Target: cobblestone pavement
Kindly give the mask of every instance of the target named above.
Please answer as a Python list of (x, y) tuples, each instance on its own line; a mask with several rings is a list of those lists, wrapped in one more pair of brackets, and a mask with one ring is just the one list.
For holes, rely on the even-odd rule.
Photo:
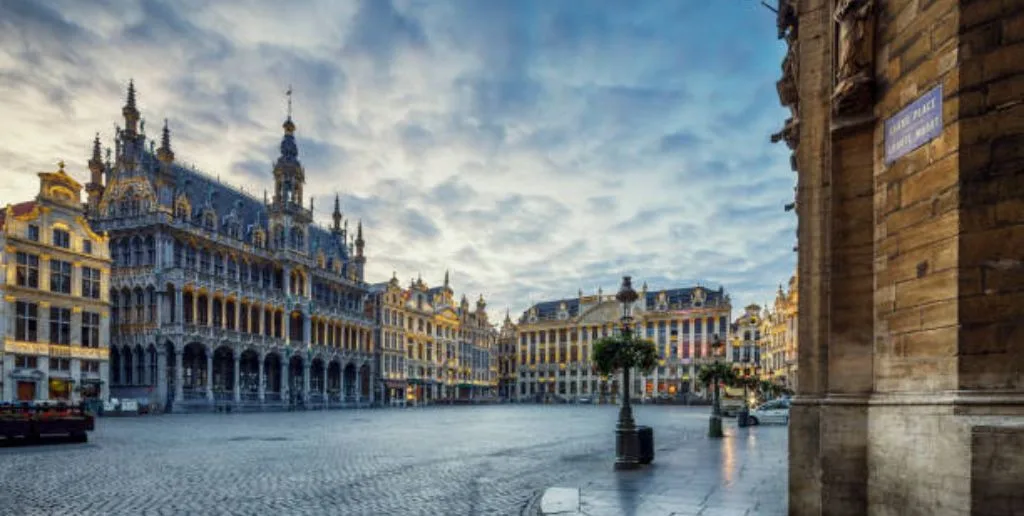
[[(610, 472), (614, 457), (613, 428), (617, 410), (610, 406), (530, 406), (526, 405), (250, 414), (205, 414), (99, 419), (89, 443), (0, 449), (0, 514), (146, 515), (151, 514), (272, 514), (419, 515), (518, 514), (540, 490), (553, 485), (579, 485), (601, 481), (595, 472)], [(702, 441), (707, 419), (707, 408), (641, 406), (635, 410), (638, 421), (655, 427), (659, 454)], [(731, 459), (714, 453), (696, 453), (690, 462), (664, 464), (679, 471), (681, 478), (729, 481), (718, 465), (704, 462)], [(748, 442), (747, 446), (779, 446), (784, 468), (785, 430), (764, 432), (752, 429), (768, 437)], [(785, 479), (785, 469), (776, 473)]]

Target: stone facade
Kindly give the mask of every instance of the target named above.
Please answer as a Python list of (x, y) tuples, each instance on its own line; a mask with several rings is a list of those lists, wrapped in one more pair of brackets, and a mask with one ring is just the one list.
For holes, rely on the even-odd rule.
[(397, 405), (416, 405), (455, 402), (476, 402), (496, 399), (498, 382), (497, 367), (497, 331), (489, 321), (486, 311), (486, 303), (481, 294), (473, 311), (464, 295), (457, 307), (454, 302), (454, 293), (446, 271), (443, 286), (431, 288), (420, 278), (410, 282), (408, 288), (402, 288), (396, 276), (388, 282), (371, 286), (370, 304), (379, 325), (378, 333), (381, 344), (381, 369), (385, 403)]
[(761, 368), (762, 376), (770, 379), (790, 389), (796, 389), (798, 367), (797, 358), (799, 349), (797, 334), (798, 320), (798, 276), (792, 276), (789, 281), (788, 288), (783, 291), (783, 286), (779, 285), (776, 297), (771, 309), (765, 308), (760, 321), (761, 341)]
[[(591, 362), (592, 342), (621, 330), (622, 307), (613, 295), (605, 295), (600, 289), (596, 295), (585, 296), (581, 290), (576, 298), (537, 303), (525, 311), (516, 326), (518, 346), (516, 400), (521, 401), (562, 401), (613, 402), (620, 391), (619, 379), (603, 377), (594, 372)], [(645, 282), (633, 309), (637, 334), (652, 340), (658, 348), (660, 362), (648, 376), (634, 374), (630, 392), (632, 396), (648, 398), (663, 396), (673, 397), (703, 389), (696, 381), (700, 363), (711, 358), (711, 345), (716, 338), (725, 344), (727, 361), (733, 358), (731, 331), (731, 303), (723, 288), (716, 290), (697, 287), (649, 291)]]
[(61, 400), (75, 402), (88, 399), (106, 400), (108, 393), (108, 346), (110, 262), (107, 237), (93, 232), (87, 222), (80, 198), (82, 186), (66, 173), (62, 161), (58, 172), (40, 173), (40, 191), (35, 200), (7, 206), (0, 214), (0, 290), (3, 296), (0, 314), (0, 401)]
[[(1024, 3), (1019, 0), (782, 0), (778, 8), (780, 35), (789, 45), (779, 89), (781, 101), (794, 113), (783, 129), (798, 171), (799, 261), (799, 381), (790, 424), (790, 514), (986, 514), (1017, 514), (1024, 511), (1024, 475), (1013, 474), (1024, 462), (1024, 449), (1019, 444), (1024, 428), (1024, 262), (1024, 58)], [(905, 106), (941, 86), (941, 131), (898, 159), (886, 159), (898, 133), (885, 127)]]
[(293, 120), (286, 118), (279, 156), (273, 165), (274, 197), (260, 199), (176, 162), (166, 121), (159, 146), (147, 140), (133, 85), (129, 85), (127, 101), (122, 110), (125, 127), (117, 129), (113, 162), (109, 148), (104, 162), (97, 134), (89, 164), (88, 217), (94, 230), (109, 233), (112, 259), (110, 380), (114, 397), (148, 398), (153, 410), (208, 410), (214, 408), (311, 408), (373, 403), (376, 369), (373, 319), (365, 313), (364, 243), (361, 223), (352, 239), (336, 201), (330, 229), (313, 224), (313, 204), (304, 207), (305, 170), (299, 160)]
[(729, 358), (737, 374), (744, 376), (756, 375), (762, 368), (762, 344), (763, 340), (762, 327), (764, 323), (761, 307), (756, 304), (750, 304), (744, 308), (744, 313), (733, 322), (731, 329), (731, 346), (729, 352)]
[(498, 342), (498, 395), (500, 400), (509, 401), (516, 399), (517, 358), (518, 358), (516, 335), (517, 329), (508, 312), (506, 312), (505, 319), (499, 331)]

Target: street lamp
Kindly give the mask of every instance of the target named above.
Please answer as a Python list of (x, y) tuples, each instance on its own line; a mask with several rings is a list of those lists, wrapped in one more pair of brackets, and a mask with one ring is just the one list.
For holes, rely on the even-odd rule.
[[(630, 276), (624, 276), (621, 287), (615, 298), (622, 304), (622, 335), (624, 340), (629, 341), (632, 329), (632, 304), (640, 297), (632, 287)], [(617, 432), (634, 432), (635, 426), (630, 401), (630, 367), (623, 367), (624, 396), (617, 426)]]
[(723, 437), (720, 395), (720, 383), (725, 379), (723, 369), (728, 366), (718, 360), (724, 355), (724, 344), (718, 334), (714, 334), (712, 339), (711, 348), (713, 359), (712, 369), (713, 373), (711, 374), (713, 386), (713, 403), (712, 414), (709, 421), (709, 437)]

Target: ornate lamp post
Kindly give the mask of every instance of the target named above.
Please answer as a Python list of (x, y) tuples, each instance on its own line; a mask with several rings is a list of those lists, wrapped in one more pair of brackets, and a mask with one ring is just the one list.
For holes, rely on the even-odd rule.
[(709, 437), (716, 438), (723, 437), (720, 394), (720, 383), (726, 379), (723, 376), (723, 368), (730, 367), (719, 360), (724, 355), (724, 344), (716, 333), (711, 344), (711, 348), (714, 361), (711, 367), (713, 372), (711, 376), (713, 385), (713, 403), (712, 414), (709, 421)]
[[(624, 276), (622, 284), (615, 298), (622, 304), (622, 326), (621, 330), (623, 338), (628, 341), (631, 336), (633, 318), (631, 314), (632, 310), (632, 305), (639, 297), (631, 285), (631, 276)], [(633, 418), (630, 400), (630, 368), (626, 367), (622, 370), (623, 384), (623, 402), (620, 410), (617, 431), (631, 431), (635, 429), (635, 422)]]
[[(616, 428), (616, 458), (615, 469), (634, 469), (640, 466), (640, 445), (630, 400), (630, 390), (631, 382), (630, 367), (622, 367), (622, 403)], [(628, 342), (631, 337), (633, 319), (632, 314), (632, 304), (638, 299), (638, 295), (631, 285), (631, 276), (624, 276), (621, 287), (615, 298), (622, 304), (622, 326), (621, 330), (623, 339)]]

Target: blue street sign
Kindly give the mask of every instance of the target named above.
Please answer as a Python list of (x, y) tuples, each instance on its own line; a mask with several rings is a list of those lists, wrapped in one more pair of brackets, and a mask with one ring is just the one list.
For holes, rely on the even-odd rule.
[(885, 122), (885, 161), (887, 166), (899, 158), (918, 148), (941, 134), (943, 128), (942, 85), (940, 84), (923, 95)]

